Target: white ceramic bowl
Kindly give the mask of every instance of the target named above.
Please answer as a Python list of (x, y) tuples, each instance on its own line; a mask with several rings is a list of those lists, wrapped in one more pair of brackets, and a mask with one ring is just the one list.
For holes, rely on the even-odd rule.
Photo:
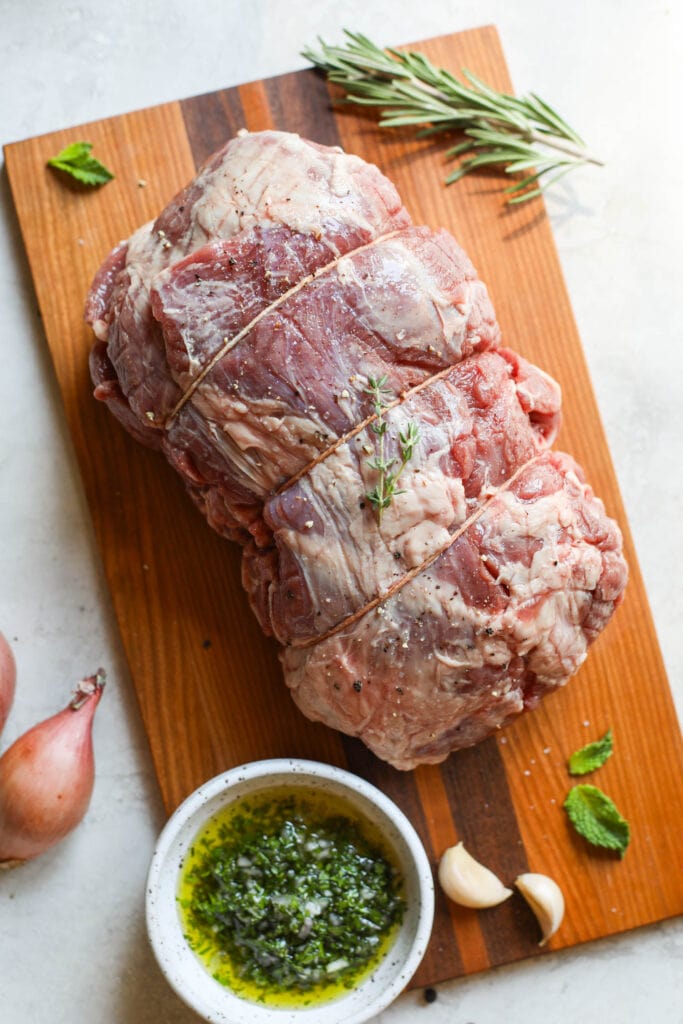
[[(151, 944), (161, 969), (178, 995), (206, 1021), (227, 1024), (358, 1024), (380, 1013), (404, 989), (424, 956), (431, 932), (434, 908), (434, 892), (431, 868), (423, 847), (413, 827), (397, 806), (375, 787), (349, 772), (322, 763), (293, 759), (276, 759), (250, 763), (213, 778), (191, 794), (169, 819), (158, 840), (149, 871), (146, 904), (147, 926)], [(353, 808), (380, 828), (400, 867), (405, 885), (406, 912), (394, 943), (372, 973), (336, 1000), (306, 1008), (274, 1008), (242, 999), (212, 978), (184, 939), (176, 899), (181, 865), (190, 844), (209, 818), (235, 800), (264, 789), (282, 785), (310, 787), (341, 797)]]

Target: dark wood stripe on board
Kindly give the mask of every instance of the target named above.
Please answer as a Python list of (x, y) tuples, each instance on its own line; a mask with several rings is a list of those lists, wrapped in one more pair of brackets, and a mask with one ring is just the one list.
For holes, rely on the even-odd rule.
[(341, 144), (335, 118), (331, 109), (329, 93), (324, 77), (312, 71), (291, 73), (266, 80), (264, 84), (274, 122), (278, 129), (295, 132), (322, 145), (337, 146)]
[(180, 105), (195, 164), (198, 168), (210, 156), (221, 147), (241, 129), (246, 127), (245, 115), (237, 87), (218, 92), (206, 94), (181, 101)]
[[(478, 746), (457, 752), (444, 762), (442, 772), (452, 814), (458, 833), (469, 853), (500, 877), (504, 884), (510, 887), (518, 875), (529, 870), (526, 852), (519, 829), (502, 761), (495, 738), (490, 738)], [(497, 965), (538, 953), (537, 925), (523, 899), (516, 893), (498, 907), (479, 913), (480, 923), (491, 965)]]
[[(451, 811), (442, 771), (440, 765), (423, 765), (414, 770), (414, 776), (421, 801), (431, 843), (435, 856), (435, 866), (447, 849), (457, 844), (459, 839)], [(451, 920), (451, 926), (456, 938), (463, 966), (463, 973), (468, 974), (484, 969), (489, 966), (488, 954), (480, 926), (479, 916), (469, 909), (461, 907), (447, 898), (437, 885), (436, 898), (442, 912), (447, 912)], [(436, 950), (436, 963), (440, 963), (442, 951)]]

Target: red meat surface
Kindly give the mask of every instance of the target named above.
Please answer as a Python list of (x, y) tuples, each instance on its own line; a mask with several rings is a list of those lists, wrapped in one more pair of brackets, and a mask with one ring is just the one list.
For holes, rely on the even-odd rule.
[[(451, 751), (478, 741), (570, 678), (621, 599), (627, 577), (619, 532), (569, 456), (549, 451), (560, 424), (560, 392), (551, 377), (503, 347), (490, 299), (467, 256), (447, 232), (412, 225), (393, 186), (377, 169), (357, 158), (283, 132), (239, 134), (218, 152), (156, 219), (113, 250), (94, 280), (85, 311), (97, 337), (90, 361), (96, 394), (138, 440), (162, 450), (213, 529), (243, 545), (244, 587), (265, 632), (278, 638), (287, 685), (304, 714), (363, 740), (376, 754), (400, 769), (443, 760)], [(399, 465), (403, 435), (411, 424), (419, 436), (392, 501), (380, 516), (368, 496), (377, 484), (378, 420), (369, 381), (382, 380), (387, 408), (382, 412), (384, 455)]]

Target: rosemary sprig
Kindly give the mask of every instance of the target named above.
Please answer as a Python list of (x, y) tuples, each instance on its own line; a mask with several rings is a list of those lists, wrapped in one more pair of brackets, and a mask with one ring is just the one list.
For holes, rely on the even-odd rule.
[(464, 158), (446, 180), (449, 185), (473, 171), (491, 166), (502, 166), (507, 174), (532, 171), (503, 190), (511, 204), (524, 202), (538, 195), (575, 167), (589, 163), (602, 166), (602, 162), (588, 153), (582, 139), (553, 109), (534, 93), (518, 98), (495, 90), (466, 69), (461, 70), (466, 82), (459, 81), (450, 71), (435, 67), (422, 53), (389, 48), (383, 50), (365, 36), (345, 30), (346, 43), (338, 46), (329, 45), (319, 38), (319, 51), (307, 46), (302, 55), (327, 74), (328, 79), (344, 88), (346, 101), (370, 107), (382, 107), (379, 125), (385, 128), (423, 126), (417, 137), (455, 130), (467, 136), (464, 141), (446, 151), (447, 159)]
[(378, 436), (378, 452), (367, 464), (378, 472), (378, 479), (375, 488), (365, 495), (375, 510), (380, 524), (383, 512), (390, 505), (395, 495), (405, 492), (397, 487), (398, 480), (412, 456), (419, 439), (419, 428), (413, 421), (409, 421), (404, 431), (399, 431), (399, 452), (398, 469), (393, 469), (397, 464), (397, 458), (386, 459), (385, 442), (387, 424), (383, 415), (394, 398), (391, 388), (387, 387), (387, 375), (378, 378), (368, 377), (368, 387), (363, 390), (372, 397), (376, 419), (369, 427)]

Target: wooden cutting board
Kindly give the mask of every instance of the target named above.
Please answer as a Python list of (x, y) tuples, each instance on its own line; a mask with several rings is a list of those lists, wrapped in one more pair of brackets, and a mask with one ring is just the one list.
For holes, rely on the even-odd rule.
[[(198, 784), (232, 765), (263, 757), (300, 756), (343, 765), (371, 780), (398, 802), (418, 829), (433, 862), (458, 839), (509, 883), (525, 869), (551, 874), (566, 893), (567, 917), (550, 947), (557, 949), (666, 918), (683, 911), (683, 874), (676, 869), (683, 846), (683, 747), (645, 592), (543, 202), (505, 209), (496, 175), (472, 177), (446, 190), (440, 145), (378, 130), (373, 119), (347, 109), (333, 112), (326, 83), (312, 71), (303, 71), (30, 139), (6, 147), (7, 168), (39, 303), (117, 615), (166, 807), (169, 812)], [(92, 338), (81, 320), (85, 293), (100, 262), (114, 244), (159, 211), (208, 155), (241, 127), (290, 129), (324, 144), (339, 144), (375, 163), (394, 180), (415, 222), (448, 227), (467, 250), (492, 294), (506, 343), (553, 374), (563, 387), (565, 418), (559, 445), (583, 463), (590, 481), (624, 531), (631, 576), (625, 602), (570, 685), (502, 733), (438, 766), (403, 774), (379, 762), (358, 743), (302, 718), (284, 688), (274, 644), (262, 638), (239, 584), (239, 549), (211, 533), (162, 457), (135, 444), (91, 395), (87, 361)], [(482, 913), (454, 908), (439, 896), (433, 938), (414, 985), (428, 984), (539, 953), (535, 920), (518, 895), (499, 907)], [(568, 826), (561, 804), (571, 784), (565, 761), (571, 752), (610, 728), (614, 731), (616, 752), (595, 779), (631, 821), (633, 840), (624, 859), (590, 848)], [(511, 88), (496, 31), (489, 27), (418, 44), (433, 61), (457, 72), (465, 66), (498, 88)], [(46, 160), (76, 138), (89, 140), (117, 178), (100, 190), (86, 191), (45, 170)]]

